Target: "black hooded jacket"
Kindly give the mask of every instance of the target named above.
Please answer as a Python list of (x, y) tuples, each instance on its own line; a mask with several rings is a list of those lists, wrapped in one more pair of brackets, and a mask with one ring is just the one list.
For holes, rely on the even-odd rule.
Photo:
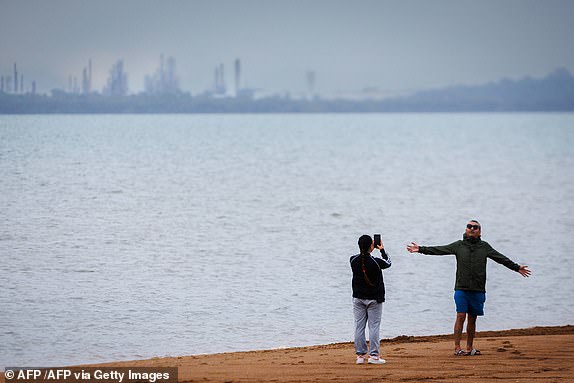
[[(350, 258), (350, 263), (353, 274), (352, 283), (353, 297), (361, 299), (375, 300), (380, 303), (385, 301), (385, 289), (382, 270), (391, 267), (391, 260), (384, 250), (381, 250), (381, 258), (376, 258), (369, 254), (359, 254), (355, 255)], [(364, 272), (363, 270), (364, 263)]]

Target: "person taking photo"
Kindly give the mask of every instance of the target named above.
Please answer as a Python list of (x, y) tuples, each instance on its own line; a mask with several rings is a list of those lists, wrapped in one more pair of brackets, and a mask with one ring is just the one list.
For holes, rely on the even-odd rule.
[[(385, 300), (385, 289), (382, 270), (391, 267), (391, 261), (385, 250), (382, 242), (375, 244), (372, 238), (368, 235), (364, 235), (359, 238), (358, 242), (360, 253), (349, 258), (352, 271), (353, 309), (355, 324), (354, 340), (355, 350), (357, 356), (356, 363), (362, 365), (368, 352), (368, 364), (383, 364), (387, 362), (380, 356), (380, 325), (382, 313), (382, 305)], [(373, 257), (371, 253), (375, 247), (380, 250), (381, 258)], [(365, 334), (367, 322), (369, 330), (369, 346), (368, 351)], [(376, 236), (378, 242), (380, 237)]]

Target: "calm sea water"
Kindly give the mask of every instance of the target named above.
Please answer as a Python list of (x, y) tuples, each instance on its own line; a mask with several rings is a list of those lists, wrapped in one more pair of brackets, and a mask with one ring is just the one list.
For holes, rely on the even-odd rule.
[(359, 235), (380, 232), (394, 263), (385, 273), (387, 296), (383, 314), (382, 337), (450, 333), (455, 315), (452, 297), (455, 266), (454, 257), (433, 257), (407, 254), (404, 246), (411, 241), (428, 245), (449, 243), (460, 238), (468, 218), (477, 218), (483, 225), (483, 238), (512, 259), (530, 266), (534, 274), (529, 280), (493, 262), (488, 267), (486, 315), (478, 321), (479, 330), (574, 324), (571, 240), (574, 223), (574, 114), (349, 114), (341, 115), (226, 115), (0, 116), (0, 346), (0, 365), (44, 366), (308, 345), (352, 340), (353, 333), (349, 256), (356, 252)]

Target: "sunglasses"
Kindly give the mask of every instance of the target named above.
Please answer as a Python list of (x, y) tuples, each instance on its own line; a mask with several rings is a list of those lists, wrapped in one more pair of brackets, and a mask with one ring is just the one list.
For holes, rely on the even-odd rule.
[(481, 226), (477, 225), (468, 224), (466, 225), (467, 229), (474, 230), (479, 230)]

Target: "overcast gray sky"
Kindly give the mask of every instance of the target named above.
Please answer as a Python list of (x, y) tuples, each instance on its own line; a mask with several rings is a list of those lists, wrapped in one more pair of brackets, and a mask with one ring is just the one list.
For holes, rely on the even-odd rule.
[(503, 78), (542, 77), (560, 66), (574, 72), (574, 1), (546, 0), (420, 0), (282, 0), (0, 0), (0, 75), (11, 75), (14, 61), (25, 77), (26, 89), (34, 78), (41, 92), (66, 87), (70, 74), (81, 78), (82, 70), (92, 58), (95, 88), (101, 91), (111, 65), (118, 59), (123, 59), (129, 75), (130, 91), (142, 91), (144, 75), (153, 73), (158, 66), (160, 54), (175, 57), (182, 88), (196, 94), (212, 86), (214, 66), (225, 63), (227, 82), (231, 85), (233, 59), (242, 59), (242, 85), (274, 92), (289, 91), (295, 93), (306, 89), (305, 71), (316, 71), (316, 90), (322, 93), (359, 90), (368, 87), (376, 87), (388, 94), (460, 84), (479, 84)]

